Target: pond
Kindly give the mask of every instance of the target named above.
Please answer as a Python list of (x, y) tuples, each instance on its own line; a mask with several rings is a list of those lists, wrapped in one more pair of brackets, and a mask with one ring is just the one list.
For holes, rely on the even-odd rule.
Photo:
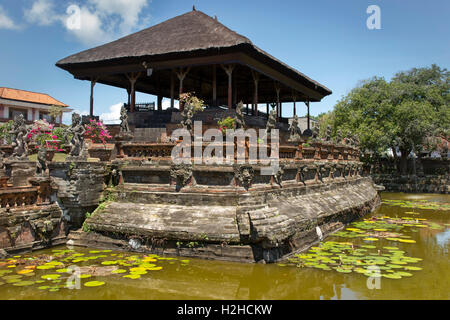
[[(294, 256), (288, 261), (276, 264), (246, 264), (123, 252), (62, 246), (0, 260), (0, 299), (188, 299), (449, 299), (450, 288), (448, 251), (449, 247), (449, 227), (450, 195), (382, 193), (383, 204), (376, 211), (354, 222), (336, 234), (325, 239), (308, 251)], [(76, 274), (81, 274), (81, 279), (76, 280)]]

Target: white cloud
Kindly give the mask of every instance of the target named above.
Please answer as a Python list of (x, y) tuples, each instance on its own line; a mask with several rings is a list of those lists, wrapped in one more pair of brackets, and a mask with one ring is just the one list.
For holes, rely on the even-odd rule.
[(2, 6), (0, 6), (0, 29), (17, 29), (19, 28), (14, 22), (7, 14), (5, 10), (4, 10)]
[(81, 7), (80, 14), (81, 14), (80, 19), (81, 24), (79, 29), (67, 29), (69, 33), (73, 35), (82, 43), (86, 45), (94, 45), (111, 40), (111, 37), (103, 30), (102, 26), (102, 22), (97, 14), (93, 13), (86, 7)]
[(39, 25), (40, 26), (47, 26), (51, 25), (55, 22), (61, 20), (62, 18), (61, 16), (57, 15), (54, 9), (54, 3), (50, 0), (36, 0), (30, 9), (24, 9), (24, 15), (25, 19), (30, 23)]
[(100, 114), (100, 119), (106, 124), (120, 124), (120, 113), (123, 103), (120, 103), (112, 105), (109, 108), (110, 112)]
[[(164, 110), (170, 108), (170, 101), (171, 103), (170, 99), (163, 99), (162, 105), (162, 109)], [(175, 100), (174, 103), (174, 108), (179, 108), (179, 101)]]
[(131, 32), (133, 28), (137, 27), (139, 22), (139, 16), (143, 8), (147, 6), (147, 0), (89, 0), (95, 7), (98, 13), (102, 15), (115, 15), (120, 16), (121, 20), (119, 27), (120, 33), (125, 34)]
[[(44, 26), (48, 26), (60, 22), (68, 32), (84, 45), (91, 46), (107, 42), (130, 33), (148, 23), (148, 17), (141, 17), (142, 10), (146, 7), (151, 0), (87, 0), (83, 6), (76, 3), (71, 3), (79, 8), (80, 18), (80, 24), (79, 28), (69, 28), (67, 22), (71, 15), (65, 11), (69, 6), (60, 14), (55, 9), (55, 0), (34, 0), (32, 6), (24, 11), (25, 18), (29, 23)], [(1, 26), (1, 15), (0, 17), (0, 28)]]
[(73, 112), (67, 112), (63, 113), (63, 115), (62, 120), (63, 124), (70, 125), (72, 122), (72, 115), (73, 113), (77, 113), (80, 115), (87, 115), (90, 113), (86, 110), (82, 110), (74, 109)]

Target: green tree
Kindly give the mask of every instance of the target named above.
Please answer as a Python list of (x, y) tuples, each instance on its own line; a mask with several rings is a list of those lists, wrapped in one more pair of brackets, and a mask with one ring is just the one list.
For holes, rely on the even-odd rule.
[(405, 72), (398, 72), (390, 82), (377, 77), (364, 81), (338, 102), (331, 114), (325, 119), (333, 126), (333, 135), (340, 128), (344, 134), (351, 132), (359, 136), (362, 150), (371, 150), (377, 157), (390, 148), (393, 152), (397, 159), (397, 149), (400, 153), (399, 159), (399, 169), (404, 175), (407, 170), (407, 159), (411, 151), (420, 152), (429, 137), (439, 135), (448, 139), (450, 124), (449, 91), (449, 72), (433, 64), (430, 68), (415, 68)]
[(61, 106), (56, 105), (52, 105), (49, 110), (49, 114), (51, 118), (51, 123), (55, 123), (57, 117), (62, 115), (63, 113), (64, 108)]

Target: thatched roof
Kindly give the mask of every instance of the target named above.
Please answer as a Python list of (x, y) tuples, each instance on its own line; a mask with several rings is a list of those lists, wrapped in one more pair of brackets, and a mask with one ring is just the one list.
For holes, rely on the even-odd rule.
[(283, 63), (256, 46), (247, 38), (231, 30), (213, 18), (199, 11), (195, 10), (173, 18), (159, 24), (114, 41), (67, 57), (57, 62), (57, 66), (66, 70), (71, 71), (77, 68), (97, 66), (116, 65), (127, 63), (136, 63), (140, 61), (153, 61), (165, 58), (170, 59), (199, 54), (217, 54), (225, 52), (238, 51), (245, 52), (264, 64), (268, 65), (295, 80), (300, 82), (324, 96), (331, 94), (331, 90), (306, 76), (297, 70)]

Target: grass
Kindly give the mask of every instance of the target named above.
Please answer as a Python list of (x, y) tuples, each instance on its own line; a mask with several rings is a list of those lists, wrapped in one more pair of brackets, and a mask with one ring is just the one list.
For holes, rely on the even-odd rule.
[[(64, 153), (55, 153), (54, 158), (53, 157), (52, 162), (64, 162), (66, 158), (68, 155)], [(36, 154), (31, 155), (27, 158), (31, 161), (37, 161), (37, 152)]]

